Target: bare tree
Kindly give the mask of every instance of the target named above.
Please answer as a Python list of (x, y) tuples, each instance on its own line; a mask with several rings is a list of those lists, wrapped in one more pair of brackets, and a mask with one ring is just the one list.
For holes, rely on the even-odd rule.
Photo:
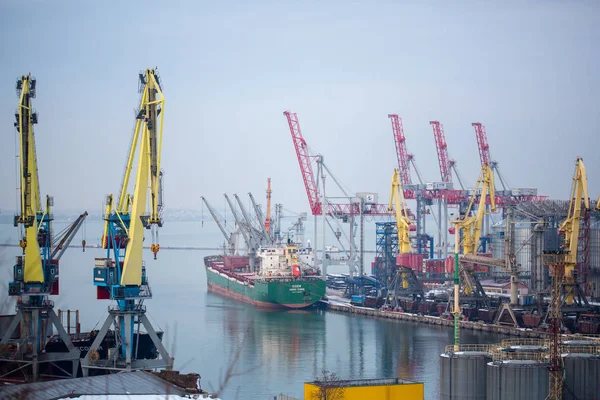
[(342, 400), (344, 397), (344, 389), (342, 381), (334, 372), (330, 372), (326, 370), (322, 370), (322, 375), (317, 377), (313, 384), (318, 388), (316, 392), (312, 394), (311, 399), (314, 400)]

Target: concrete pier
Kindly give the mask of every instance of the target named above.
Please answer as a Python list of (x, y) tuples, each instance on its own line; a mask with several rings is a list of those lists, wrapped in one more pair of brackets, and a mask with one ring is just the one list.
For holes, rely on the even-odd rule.
[[(391, 311), (386, 311), (370, 308), (353, 306), (348, 304), (329, 302), (327, 306), (327, 310), (337, 312), (348, 313), (377, 318), (382, 318), (445, 326), (453, 327), (454, 323), (453, 319), (446, 319), (438, 317)], [(464, 321), (460, 321), (460, 329), (468, 329), (478, 331), (488, 332), (505, 335), (533, 338), (549, 338), (549, 333), (523, 328), (516, 328), (507, 326), (487, 324), (480, 322)]]

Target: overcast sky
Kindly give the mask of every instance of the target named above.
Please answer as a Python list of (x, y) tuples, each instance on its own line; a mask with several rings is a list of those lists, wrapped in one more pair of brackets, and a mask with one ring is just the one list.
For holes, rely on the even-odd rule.
[(568, 198), (575, 157), (582, 156), (587, 167), (591, 198), (600, 193), (599, 133), (600, 55), (600, 3), (596, 1), (437, 1), (348, 2), (276, 1), (269, 2), (185, 1), (28, 1), (6, 0), (0, 2), (0, 166), (1, 176), (0, 209), (16, 208), (14, 111), (16, 107), (15, 79), (28, 71), (39, 80), (35, 105), (40, 117), (35, 130), (42, 194), (53, 194), (58, 209), (99, 211), (106, 193), (118, 193), (138, 100), (137, 72), (158, 65), (165, 96), (163, 166), (165, 173), (165, 199), (168, 207), (199, 208), (202, 194), (222, 209), (224, 192), (244, 194), (251, 190), (263, 204), (267, 176), (272, 178), (274, 200), (295, 211), (308, 211), (308, 203), (284, 112), (288, 109), (298, 113), (305, 138), (311, 148), (324, 155), (330, 170), (353, 191), (378, 191), (382, 203), (387, 201), (392, 170), (397, 163), (388, 113), (398, 113), (403, 119), (409, 152), (413, 153), (426, 180), (433, 181), (440, 177), (430, 120), (439, 120), (444, 125), (450, 156), (456, 159), (463, 180), (472, 187), (479, 173), (479, 158), (472, 121), (486, 125), (492, 155), (511, 187), (535, 187), (552, 198)]

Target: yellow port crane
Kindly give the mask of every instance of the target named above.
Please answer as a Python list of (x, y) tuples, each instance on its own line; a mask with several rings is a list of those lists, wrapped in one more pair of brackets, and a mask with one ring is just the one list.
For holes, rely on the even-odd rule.
[(576, 281), (574, 273), (577, 262), (577, 251), (579, 243), (579, 238), (580, 224), (582, 213), (582, 202), (585, 210), (590, 210), (586, 171), (582, 158), (577, 158), (575, 171), (572, 184), (569, 208), (567, 217), (561, 224), (559, 228), (559, 232), (564, 233), (564, 240), (562, 248), (565, 252), (564, 261), (564, 287), (565, 295), (564, 302), (569, 306), (573, 304), (576, 295), (580, 297), (583, 296), (583, 300), (587, 304), (585, 296), (580, 290)]
[[(551, 294), (551, 300), (548, 311), (551, 335), (550, 346), (550, 372), (548, 400), (558, 400), (563, 399), (564, 361), (561, 355), (561, 323), (564, 311), (588, 311), (589, 303), (575, 276), (575, 269), (577, 262), (577, 253), (579, 242), (579, 234), (582, 211), (582, 203), (585, 210), (589, 210), (590, 206), (588, 192), (586, 170), (582, 158), (578, 157), (576, 160), (567, 218), (560, 225), (559, 232), (564, 235), (561, 251), (543, 254), (544, 264), (549, 267), (549, 273), (552, 277), (553, 283)], [(599, 210), (598, 203), (595, 209)]]
[[(451, 222), (457, 227), (456, 236), (461, 232), (463, 237), (462, 243), (463, 254), (467, 255), (476, 254), (479, 244), (484, 215), (485, 215), (486, 202), (489, 194), (490, 204), (490, 212), (496, 212), (494, 178), (493, 171), (486, 163), (482, 168), (481, 173), (476, 186), (465, 213), (460, 215), (458, 219)], [(473, 206), (478, 195), (479, 195), (479, 202), (477, 212), (471, 216)], [(479, 189), (481, 189), (481, 193), (479, 194)]]
[[(10, 376), (15, 372), (29, 380), (36, 381), (48, 369), (40, 370), (51, 363), (71, 361), (70, 368), (58, 370), (55, 377), (75, 377), (79, 360), (79, 351), (75, 348), (55, 312), (50, 295), (59, 295), (59, 260), (87, 216), (87, 211), (57, 235), (53, 235), (51, 207), (53, 203), (53, 198), (47, 195), (44, 208), (40, 196), (40, 186), (33, 125), (38, 123), (38, 117), (32, 106), (32, 99), (36, 97), (36, 80), (29, 75), (23, 75), (17, 82), (16, 87), (19, 99), (15, 125), (19, 138), (20, 212), (14, 217), (14, 227), (21, 226), (23, 234), (19, 244), (23, 251), (23, 256), (18, 256), (13, 271), (13, 279), (8, 285), (9, 296), (17, 297), (16, 314), (10, 318), (10, 323), (0, 338), (0, 364), (7, 366), (3, 371), (3, 377)], [(53, 325), (68, 351), (58, 353), (46, 352), (45, 346), (52, 331)]]
[[(162, 216), (163, 197), (162, 192), (161, 151), (163, 134), (164, 100), (158, 70), (147, 69), (139, 74), (140, 103), (121, 187), (118, 203), (114, 204), (112, 194), (107, 197), (102, 245), (106, 250), (106, 257), (95, 259), (94, 278), (98, 299), (108, 299), (116, 301), (117, 305), (109, 307), (109, 314), (82, 362), (83, 372), (86, 376), (91, 368), (108, 368), (116, 370), (126, 370), (165, 367), (169, 370), (173, 365), (173, 361), (145, 314), (144, 300), (152, 297), (143, 257), (144, 230), (151, 230), (152, 237), (151, 248), (155, 260), (159, 249), (157, 229), (163, 225)], [(143, 325), (161, 357), (148, 359), (139, 356), (135, 344), (141, 342), (139, 325)], [(107, 359), (101, 359), (98, 350), (113, 323), (119, 332), (116, 347), (119, 351)], [(137, 157), (137, 163), (133, 196), (127, 193), (134, 162)]]
[[(489, 306), (489, 300), (478, 280), (468, 271), (459, 265), (459, 255), (462, 246), (462, 253), (464, 258), (470, 256), (475, 258), (479, 244), (488, 195), (490, 200), (490, 212), (496, 212), (494, 178), (493, 171), (487, 163), (483, 165), (475, 188), (465, 212), (461, 212), (456, 220), (452, 221), (456, 228), (455, 233), (455, 261), (454, 284), (454, 341), (456, 350), (459, 343), (459, 326), (458, 322), (461, 313), (460, 308), (460, 286), (459, 275), (463, 275), (464, 285), (464, 294), (469, 295), (474, 294), (478, 300), (482, 301), (484, 305)], [(479, 203), (476, 213), (472, 216), (474, 203), (479, 195)]]
[[(398, 239), (398, 254), (411, 254), (411, 246), (409, 232), (415, 228), (413, 221), (409, 218), (409, 211), (404, 196), (399, 170), (395, 168), (392, 176), (391, 185), (390, 198), (388, 206), (388, 210), (394, 212)], [(387, 297), (393, 304), (394, 307), (398, 305), (397, 296), (420, 296), (421, 301), (425, 297), (423, 289), (412, 269), (404, 265), (397, 265), (398, 271), (388, 288), (389, 293)]]

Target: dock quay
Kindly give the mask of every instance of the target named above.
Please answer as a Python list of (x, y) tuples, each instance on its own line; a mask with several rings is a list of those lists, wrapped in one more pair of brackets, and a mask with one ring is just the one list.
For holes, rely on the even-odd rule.
[[(365, 307), (361, 307), (334, 301), (323, 301), (326, 305), (326, 310), (335, 312), (355, 314), (362, 316), (405, 321), (434, 325), (447, 326), (451, 328), (454, 326), (454, 321), (450, 319), (445, 319), (439, 317), (392, 311), (386, 311)], [(487, 324), (481, 322), (465, 321), (460, 321), (460, 329), (468, 329), (472, 330), (521, 337), (546, 339), (550, 337), (550, 333), (523, 328), (516, 328), (508, 326)]]

